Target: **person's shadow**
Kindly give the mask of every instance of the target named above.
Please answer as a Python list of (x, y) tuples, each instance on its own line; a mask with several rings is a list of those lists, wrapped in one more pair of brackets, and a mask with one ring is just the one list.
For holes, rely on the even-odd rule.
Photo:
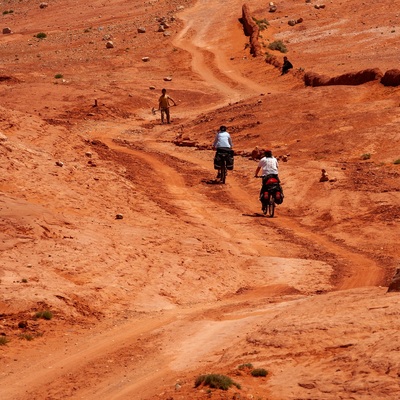
[(209, 185), (214, 184), (214, 185), (217, 184), (224, 184), (218, 179), (203, 179), (202, 182), (207, 184), (211, 184)]
[(249, 214), (243, 213), (242, 216), (257, 218), (261, 217), (264, 218), (268, 217), (268, 216), (261, 213), (257, 213)]

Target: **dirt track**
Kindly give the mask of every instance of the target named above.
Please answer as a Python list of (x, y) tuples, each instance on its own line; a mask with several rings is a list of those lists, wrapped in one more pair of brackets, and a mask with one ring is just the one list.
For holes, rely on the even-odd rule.
[[(392, 162), (399, 158), (398, 90), (374, 82), (358, 87), (304, 88), (299, 70), (280, 78), (278, 69), (249, 54), (239, 20), (242, 2), (217, 3), (205, 0), (177, 12), (177, 3), (138, 5), (134, 10), (129, 3), (85, 4), (76, 9), (66, 0), (60, 0), (44, 10), (23, 0), (6, 21), (18, 30), (0, 42), (5, 59), (0, 74), (14, 79), (2, 81), (0, 129), (8, 139), (1, 142), (1, 263), (0, 331), (11, 341), (0, 347), (2, 399), (184, 399), (227, 398), (282, 399), (391, 399), (399, 397), (397, 342), (399, 338), (398, 295), (385, 293), (400, 257), (398, 244), (400, 207), (398, 166)], [(249, 2), (257, 18), (268, 17), (271, 23), (262, 40), (288, 39), (289, 57), (296, 66), (332, 75), (379, 65), (383, 72), (398, 63), (397, 51), (389, 45), (398, 34), (385, 24), (398, 18), (387, 1), (372, 4), (330, 5), (323, 12), (301, 2), (283, 3), (275, 15)], [(259, 181), (253, 178), (257, 162), (239, 155), (225, 185), (213, 184), (212, 151), (173, 144), (178, 136), (202, 146), (210, 144), (219, 125), (227, 124), (238, 152), (250, 152), (255, 146), (272, 148), (276, 156), (287, 155), (288, 161), (279, 164), (286, 197), (273, 219), (262, 217), (258, 200)], [(225, 391), (193, 387), (198, 374), (221, 373), (230, 376), (242, 386)], [(173, 124), (163, 126), (151, 112), (164, 85), (179, 105), (172, 109)], [(170, 38), (156, 32), (155, 16), (174, 16)], [(246, 362), (269, 371), (268, 378), (255, 378), (237, 369)], [(50, 321), (33, 318), (36, 311), (51, 309), (55, 317)], [(105, 51), (103, 35), (112, 34), (117, 48)], [(286, 20), (304, 15), (304, 23), (290, 30)], [(31, 37), (48, 25), (48, 38), (42, 42)], [(327, 169), (332, 182), (319, 182), (321, 168)], [(139, 24), (150, 27), (145, 35), (136, 34)], [(358, 16), (337, 22), (337, 13)], [(342, 51), (352, 34), (351, 53)], [(61, 83), (53, 78), (58, 71), (66, 75)], [(149, 66), (140, 60), (150, 54)], [(374, 23), (382, 29), (364, 29)], [(383, 49), (378, 60), (375, 49)], [(172, 74), (171, 83), (162, 79)], [(27, 320), (26, 329), (17, 325)]]

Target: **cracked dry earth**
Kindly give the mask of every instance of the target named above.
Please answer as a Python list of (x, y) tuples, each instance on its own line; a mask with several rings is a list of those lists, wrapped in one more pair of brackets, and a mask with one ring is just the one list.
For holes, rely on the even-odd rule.
[[(357, 86), (304, 87), (302, 70), (332, 76), (377, 67), (383, 72), (399, 66), (399, 12), (391, 1), (326, 3), (326, 8), (316, 8), (317, 2), (281, 1), (273, 14), (266, 3), (246, 2), (257, 20), (268, 19), (268, 28), (259, 35), (264, 48), (281, 60), (283, 54), (266, 49), (270, 41), (283, 40), (295, 69), (285, 76), (261, 57), (251, 57), (240, 21), (243, 3), (211, 0), (178, 2), (174, 0), (143, 2), (53, 0), (44, 8), (27, 0), (1, 2), (2, 24), (13, 32), (0, 36), (0, 251), (0, 396), (1, 400), (84, 399), (181, 400), (208, 399), (236, 399), (279, 400), (396, 399), (400, 397), (399, 293), (386, 291), (399, 263), (400, 170), (399, 89), (375, 81)], [(253, 178), (257, 163), (248, 156), (255, 147), (271, 149), (279, 159), (285, 198), (272, 219), (262, 216), (258, 199), (259, 181)], [(224, 186), (214, 182), (212, 141), (218, 127), (226, 124), (236, 147), (235, 167)], [(162, 125), (152, 111), (164, 86), (176, 101), (170, 125)], [(224, 390), (195, 385), (196, 377), (207, 374), (228, 375), (237, 385)], [(268, 370), (267, 377), (253, 377), (244, 364)], [(158, 31), (159, 18), (167, 19), (169, 36)], [(37, 312), (49, 310), (53, 316), (50, 320), (35, 317)], [(326, 169), (331, 181), (319, 182), (321, 169)], [(287, 21), (300, 18), (304, 21), (292, 27)], [(106, 49), (106, 40), (113, 40), (114, 48)], [(177, 137), (190, 146), (177, 146)], [(45, 40), (34, 36), (45, 31)]]

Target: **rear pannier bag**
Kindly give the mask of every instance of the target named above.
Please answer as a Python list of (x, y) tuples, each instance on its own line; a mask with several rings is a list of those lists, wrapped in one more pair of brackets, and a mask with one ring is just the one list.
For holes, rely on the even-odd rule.
[(226, 158), (226, 166), (228, 170), (233, 170), (234, 168), (234, 153), (232, 149), (227, 155)]

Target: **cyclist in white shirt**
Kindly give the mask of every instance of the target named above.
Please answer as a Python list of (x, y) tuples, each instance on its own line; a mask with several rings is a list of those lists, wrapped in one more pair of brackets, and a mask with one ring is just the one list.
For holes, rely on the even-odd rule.
[(216, 134), (215, 139), (213, 145), (213, 149), (218, 151), (218, 149), (231, 149), (233, 146), (230, 134), (227, 132), (227, 128), (225, 126), (221, 126), (218, 133)]
[(279, 181), (278, 174), (278, 162), (276, 158), (272, 156), (272, 151), (270, 150), (266, 150), (264, 154), (266, 155), (260, 160), (256, 170), (255, 173), (255, 177), (258, 177), (258, 173), (262, 168), (262, 175), (265, 176), (271, 176), (275, 178)]
[[(218, 164), (216, 161), (218, 158), (217, 154), (220, 153), (224, 153), (229, 152), (232, 150), (233, 146), (232, 140), (230, 135), (227, 131), (227, 130), (226, 126), (221, 126), (218, 132), (215, 137), (213, 144), (213, 149), (217, 151), (216, 152), (214, 160), (214, 166), (217, 170)], [(221, 175), (220, 174), (220, 169), (219, 167), (218, 172), (217, 179), (219, 179)]]

